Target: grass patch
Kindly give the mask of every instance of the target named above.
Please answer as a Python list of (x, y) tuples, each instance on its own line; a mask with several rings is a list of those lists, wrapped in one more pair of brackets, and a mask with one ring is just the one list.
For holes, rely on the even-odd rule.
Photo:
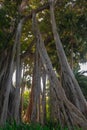
[[(68, 130), (68, 128), (66, 127), (62, 129), (60, 125), (56, 125), (55, 127), (55, 124), (48, 123), (47, 125), (43, 126), (37, 123), (38, 124), (31, 124), (33, 123), (29, 124), (22, 123), (18, 125), (18, 123), (17, 125), (15, 121), (14, 123), (10, 124), (11, 123), (7, 123), (2, 127), (0, 127), (0, 130)], [(76, 128), (73, 130), (82, 130), (80, 129), (76, 129)]]

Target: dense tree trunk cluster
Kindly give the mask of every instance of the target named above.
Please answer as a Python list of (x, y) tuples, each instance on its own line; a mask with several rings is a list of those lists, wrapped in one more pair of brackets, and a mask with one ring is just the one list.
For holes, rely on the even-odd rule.
[(70, 99), (73, 104), (86, 116), (87, 114), (87, 104), (85, 99), (78, 84), (72, 71), (69, 65), (63, 49), (62, 44), (59, 37), (57, 30), (55, 19), (54, 14), (53, 2), (51, 2), (50, 5), (50, 10), (52, 25), (53, 33), (56, 46), (58, 56), (60, 64), (61, 64), (62, 74), (63, 80), (62, 78), (63, 82), (63, 85), (65, 89), (67, 97), (69, 98), (67, 99)]
[(79, 111), (72, 103), (71, 104), (67, 98), (63, 89), (60, 82), (59, 81), (54, 71), (50, 60), (43, 42), (41, 34), (38, 28), (37, 22), (35, 17), (35, 15), (33, 19), (35, 29), (37, 42), (36, 44), (38, 44), (38, 50), (43, 64), (45, 69), (46, 69), (47, 73), (49, 77), (50, 83), (51, 81), (53, 92), (54, 90), (55, 95), (54, 99), (57, 107), (56, 110), (57, 117), (58, 121), (62, 124), (60, 125), (65, 125), (63, 124), (63, 120), (65, 120), (65, 122), (64, 123), (67, 124), (69, 129), (70, 129), (74, 126), (79, 126), (85, 129), (87, 128), (87, 121), (86, 119), (81, 112), (82, 111)]
[[(20, 57), (19, 58), (20, 54), (20, 42), (21, 32), (23, 20), (21, 20), (18, 25), (16, 35), (15, 41), (13, 45), (14, 46), (10, 48), (10, 51), (9, 49), (5, 51), (2, 55), (2, 59), (0, 63), (1, 67), (0, 80), (0, 91), (2, 94), (0, 96), (1, 99), (0, 104), (0, 124), (4, 124), (4, 122), (6, 122), (8, 116), (10, 120), (11, 118), (11, 117), (16, 120), (19, 116), (18, 117), (17, 111), (19, 110), (20, 100), (18, 99), (20, 95), (20, 90), (19, 92), (20, 88), (20, 59), (19, 61)], [(16, 76), (17, 78), (16, 83), (16, 87), (14, 88), (12, 84), (12, 78), (14, 70), (15, 64), (15, 56), (16, 58), (16, 65), (17, 63), (16, 68), (17, 66), (16, 72), (17, 76)], [(11, 100), (10, 98), (11, 94), (13, 98)], [(7, 106), (11, 104), (13, 106)], [(18, 104), (17, 102), (18, 100)], [(10, 111), (9, 109), (10, 107)]]
[[(15, 43), (14, 41), (13, 47), (9, 48), (3, 52), (0, 56), (0, 109), (0, 124), (2, 125), (8, 120), (15, 120), (18, 124), (20, 121), (22, 116), (20, 114), (20, 110), (24, 110), (19, 107), (23, 107), (22, 100), (22, 96), (24, 96), (20, 93), (20, 89), (22, 92), (21, 85), (21, 73), (22, 69), (21, 65), (22, 63), (20, 53), (21, 55), (21, 46), (20, 42), (22, 27), (23, 23), (29, 18), (32, 17), (33, 34), (35, 38), (35, 51), (33, 65), (34, 63), (32, 78), (32, 84), (28, 107), (25, 115), (24, 120), (28, 122), (41, 122), (39, 123), (44, 124), (46, 123), (47, 113), (47, 108), (46, 106), (47, 98), (49, 98), (50, 113), (50, 118), (52, 118), (52, 121), (55, 121), (60, 123), (63, 128), (66, 124), (69, 129), (70, 130), (74, 129), (75, 126), (80, 127), (84, 130), (86, 130), (87, 128), (87, 103), (78, 84), (70, 67), (68, 62), (61, 42), (57, 30), (56, 22), (54, 14), (54, 0), (49, 0), (48, 4), (44, 6), (38, 10), (32, 12), (32, 14), (28, 16), (21, 19), (18, 25), (15, 38)], [(52, 65), (52, 63), (46, 49), (42, 35), (39, 29), (38, 22), (36, 16), (37, 12), (50, 7), (50, 16), (51, 16), (50, 20), (52, 25), (52, 29), (53, 37), (56, 47), (58, 57), (61, 68), (62, 74), (62, 82), (60, 82), (58, 78)], [(17, 85), (13, 86), (12, 81), (12, 77), (15, 70), (16, 72), (16, 84)], [(47, 78), (48, 76), (49, 84), (49, 91), (47, 94), (47, 86), (46, 84)]]

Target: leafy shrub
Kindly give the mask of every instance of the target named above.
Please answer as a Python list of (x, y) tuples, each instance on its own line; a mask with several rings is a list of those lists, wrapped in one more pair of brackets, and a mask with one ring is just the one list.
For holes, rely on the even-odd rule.
[(23, 107), (24, 112), (25, 112), (28, 106), (29, 100), (29, 90), (25, 90), (27, 91), (24, 91), (23, 98), (24, 96)]
[(78, 67), (74, 70), (74, 74), (77, 80), (82, 91), (86, 99), (87, 99), (87, 75), (86, 77), (85, 73), (87, 73), (87, 72), (83, 71), (80, 71), (80, 68)]

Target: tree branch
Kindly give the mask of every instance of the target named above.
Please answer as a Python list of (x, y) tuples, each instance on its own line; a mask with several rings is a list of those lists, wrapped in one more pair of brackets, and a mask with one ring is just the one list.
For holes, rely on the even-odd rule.
[(30, 14), (24, 17), (24, 21), (26, 22), (29, 18), (33, 18), (32, 17), (33, 12), (38, 13), (41, 11), (46, 10), (44, 9), (49, 9), (49, 3), (48, 2), (46, 3), (40, 7), (34, 10), (32, 10)]

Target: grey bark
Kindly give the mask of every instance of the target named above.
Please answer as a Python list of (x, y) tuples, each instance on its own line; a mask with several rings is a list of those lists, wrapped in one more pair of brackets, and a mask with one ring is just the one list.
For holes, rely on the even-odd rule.
[(40, 120), (40, 92), (41, 88), (40, 81), (41, 83), (40, 72), (40, 67), (39, 60), (39, 56), (37, 48), (37, 44), (36, 46), (36, 50), (35, 59), (34, 72), (34, 90), (32, 91), (34, 91), (33, 95), (34, 93), (33, 98), (33, 108), (31, 117), (31, 121), (34, 122), (39, 122)]
[(50, 89), (49, 93), (50, 103), (49, 101), (50, 105), (50, 121), (52, 122), (56, 120), (57, 119), (57, 115), (56, 110), (58, 109), (58, 105), (56, 108), (56, 103), (55, 94), (52, 88), (52, 83), (50, 81), (49, 85), (50, 83)]
[(12, 111), (13, 115), (12, 113), (13, 117), (13, 118), (18, 124), (20, 121), (19, 111), (20, 109), (20, 92), (21, 78), (21, 67), (20, 52), (20, 40), (22, 28), (22, 26), (24, 19), (22, 19), (19, 24), (18, 27), (17, 33), (18, 33), (17, 39), (16, 43), (17, 41), (16, 50), (16, 85), (15, 88), (16, 86), (15, 90), (14, 97), (13, 101), (14, 99), (13, 104)]
[[(68, 100), (62, 87), (54, 71), (50, 60), (43, 42), (42, 37), (38, 28), (38, 27), (35, 14), (33, 14), (33, 23), (35, 28), (34, 28), (36, 33), (35, 34), (36, 40), (37, 38), (38, 49), (43, 65), (45, 68), (48, 74), (48, 75), (53, 87), (52, 88), (55, 94), (56, 103), (58, 107), (58, 111), (57, 115), (62, 115), (60, 118), (61, 121), (60, 120), (60, 124), (62, 122), (63, 123), (62, 119), (63, 120), (64, 119), (66, 124), (68, 125), (69, 130), (70, 130), (74, 127), (72, 126), (77, 126), (81, 127), (85, 130), (87, 129), (87, 121), (86, 119), (80, 111)], [(63, 116), (63, 119), (62, 117)]]
[[(3, 52), (1, 56), (0, 57), (1, 61), (0, 59), (0, 82), (2, 82), (2, 78), (4, 74), (5, 75), (7, 70), (9, 57), (10, 50), (8, 50), (9, 52), (8, 54), (7, 51)], [(0, 87), (1, 87), (1, 86), (0, 85)]]
[(22, 74), (23, 74), (21, 86), (21, 95), (20, 99), (21, 97), (20, 101), (21, 99), (20, 104), (20, 118), (22, 119), (20, 119), (22, 122), (23, 113), (23, 109), (24, 99), (24, 95), (25, 85), (25, 81), (24, 76), (25, 68), (23, 64), (22, 67)]
[(6, 72), (4, 72), (3, 80), (4, 84), (3, 82), (2, 87), (4, 86), (4, 87), (1, 92), (4, 94), (2, 95), (1, 96), (3, 102), (2, 103), (2, 107), (0, 111), (1, 111), (0, 120), (0, 124), (2, 125), (6, 122), (7, 118), (8, 106), (9, 100), (9, 96), (12, 85), (12, 79), (14, 67), (14, 60), (16, 52), (16, 48), (18, 40), (20, 36), (20, 30), (21, 24), (20, 22), (17, 28), (17, 30), (15, 42), (11, 51), (9, 59), (6, 65), (7, 67), (6, 71), (5, 69)]
[(57, 52), (59, 59), (60, 65), (61, 65), (63, 80), (63, 86), (65, 90), (67, 96), (70, 101), (72, 101), (73, 104), (83, 113), (86, 118), (87, 116), (87, 103), (78, 84), (78, 82), (77, 82), (73, 73), (69, 65), (64, 51), (63, 48), (62, 44), (60, 40), (59, 35), (57, 31), (56, 23), (54, 15), (54, 2), (53, 0), (49, 0), (50, 6), (50, 10), (51, 20), (53, 33), (56, 46)]
[(73, 58), (73, 43), (71, 43), (71, 55), (70, 66), (73, 71), (73, 61), (74, 63)]
[(11, 121), (9, 122), (13, 121), (13, 116), (12, 109), (14, 100), (12, 99), (14, 99), (15, 91), (15, 87), (12, 85), (9, 96), (8, 109), (7, 121)]
[(2, 125), (6, 122), (7, 116), (8, 107), (9, 95), (11, 87), (12, 77), (13, 73), (14, 61), (14, 55), (16, 51), (15, 50), (16, 46), (16, 42), (13, 47), (13, 50), (12, 50), (10, 62), (8, 67), (10, 67), (6, 69), (10, 70), (8, 72), (8, 77), (4, 86), (5, 89), (4, 94), (3, 104), (1, 114), (0, 120), (0, 124), (2, 124)]
[(46, 122), (46, 72), (43, 66), (42, 71), (42, 82), (43, 86), (42, 97), (42, 113), (41, 116), (42, 114), (41, 121), (42, 124), (43, 126)]

